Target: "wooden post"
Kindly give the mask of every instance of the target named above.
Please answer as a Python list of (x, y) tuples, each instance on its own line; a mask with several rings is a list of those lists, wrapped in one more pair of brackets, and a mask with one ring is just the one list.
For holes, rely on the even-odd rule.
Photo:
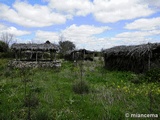
[(150, 71), (151, 67), (151, 61), (150, 61), (152, 53), (151, 54), (150, 44), (148, 42), (148, 71)]
[(83, 52), (83, 61), (85, 58), (85, 49)]
[(71, 60), (75, 61), (73, 60), (75, 60), (74, 57), (74, 53), (75, 52), (71, 53)]
[(20, 51), (20, 61), (22, 58), (21, 54), (22, 56), (21, 51), (20, 49)]
[(19, 58), (18, 58), (20, 61), (20, 49), (18, 52), (19, 56), (18, 54)]
[(50, 52), (50, 59), (51, 61), (53, 57), (52, 52), (51, 50)]
[(95, 56), (93, 51), (92, 56), (94, 61), (94, 56)]
[(56, 61), (56, 50), (54, 53), (54, 61)]
[(36, 52), (36, 61), (37, 63), (38, 56), (38, 54), (37, 56), (38, 52)]
[(17, 50), (15, 50), (15, 58), (17, 61)]
[(30, 61), (32, 58), (33, 51), (31, 49), (30, 56)]
[(44, 50), (42, 53), (42, 60), (44, 60)]

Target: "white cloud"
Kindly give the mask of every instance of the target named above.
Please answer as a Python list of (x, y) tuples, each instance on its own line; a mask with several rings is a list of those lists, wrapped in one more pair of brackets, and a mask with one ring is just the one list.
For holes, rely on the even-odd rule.
[(10, 27), (0, 24), (0, 33), (8, 33), (12, 34), (16, 36), (21, 36), (26, 35), (31, 33), (28, 31), (19, 30), (16, 28), (12, 26)]
[(112, 48), (113, 46), (126, 45), (135, 45), (144, 44), (150, 42), (154, 41), (153, 40), (152, 38), (144, 37), (133, 37), (135, 38), (131, 37), (127, 37), (123, 38), (119, 37), (115, 37), (111, 38), (112, 43), (113, 41)]
[(56, 24), (62, 24), (66, 22), (67, 16), (62, 15), (58, 13), (53, 12), (49, 7), (40, 5), (33, 5), (33, 6), (25, 2), (16, 2), (13, 4), (13, 8), (10, 8), (9, 6), (2, 4), (0, 4), (0, 18), (4, 20), (6, 20), (10, 22), (16, 23), (16, 24), (28, 27), (41, 27), (48, 26)]
[(136, 20), (133, 22), (126, 25), (125, 28), (128, 29), (133, 30), (131, 29), (145, 30), (152, 30), (159, 29), (160, 27), (160, 17), (156, 17), (158, 18), (143, 19), (140, 19)]
[(16, 36), (21, 36), (26, 35), (31, 33), (32, 32), (19, 30), (18, 29), (14, 27), (10, 27), (8, 28), (2, 32), (6, 32), (12, 34)]
[(42, 27), (49, 26), (57, 24), (64, 24), (67, 20), (72, 18), (75, 16), (87, 16), (88, 14), (92, 14), (95, 18), (97, 21), (105, 23), (114, 22), (116, 22), (122, 20), (134, 19), (135, 18), (142, 17), (150, 15), (155, 12), (153, 9), (149, 8), (149, 1), (147, 2), (142, 2), (138, 0), (118, 0), (120, 1), (114, 0), (93, 0), (93, 2), (90, 1), (92, 0), (59, 0), (57, 3), (57, 0), (42, 0), (44, 1), (48, 1), (48, 5), (40, 5), (38, 4), (32, 5), (26, 2), (18, 1), (17, 1), (10, 7), (4, 4), (0, 4), (0, 18), (7, 21), (18, 24), (19, 25), (29, 27)]
[(78, 26), (74, 24), (72, 25), (64, 30), (63, 29), (62, 33), (66, 38), (67, 39), (73, 42), (78, 45), (79, 48), (83, 48), (87, 46), (86, 45), (90, 46), (91, 48), (92, 46), (91, 44), (96, 41), (97, 38), (95, 36), (96, 34), (100, 34), (107, 30), (108, 30), (112, 29), (107, 26), (101, 27), (97, 27), (88, 25), (84, 25)]
[(109, 23), (109, 22), (113, 23), (121, 20), (125, 20), (132, 19), (140, 17), (148, 16), (155, 12), (154, 10), (150, 8), (148, 2), (142, 2), (139, 0), (118, 0), (120, 1), (114, 0), (93, 0), (93, 2), (92, 2), (89, 0), (59, 0), (57, 3), (57, 0), (49, 0), (49, 6), (57, 11), (62, 13), (69, 14), (72, 16), (77, 16), (75, 15), (81, 16), (85, 16), (91, 13), (95, 18), (97, 21), (105, 23)]
[(59, 12), (60, 12), (73, 15), (81, 16), (85, 16), (90, 13), (91, 13), (92, 9), (93, 9), (93, 5), (91, 1), (90, 3), (90, 0), (57, 0), (59, 1), (55, 0), (50, 0), (49, 2), (49, 6), (54, 9), (55, 9)]
[(159, 35), (160, 34), (160, 30), (152, 30), (150, 31), (139, 31), (131, 32), (127, 32), (121, 33), (116, 35), (116, 37), (125, 38), (129, 38), (142, 37), (146, 37), (155, 35)]
[(153, 42), (160, 42), (154, 37), (160, 37), (159, 34), (160, 36), (160, 17), (156, 17), (158, 18), (151, 18), (145, 19), (147, 18), (139, 19), (138, 19), (131, 23), (125, 24), (127, 25), (123, 28), (125, 28), (129, 30), (133, 30), (131, 31), (125, 32), (117, 34), (114, 39), (121, 40), (124, 46), (125, 45), (140, 44), (144, 43)]
[(158, 7), (159, 9), (160, 5), (160, 0), (139, 0), (143, 3), (141, 4), (145, 3), (149, 4), (147, 5)]
[(103, 32), (110, 29), (112, 29), (106, 26), (102, 27), (97, 27), (88, 25), (84, 25), (78, 26), (74, 24), (70, 26), (58, 33), (57, 32), (41, 31), (40, 30), (36, 32), (34, 42), (44, 43), (47, 40), (51, 41), (49, 42), (53, 42), (57, 43), (59, 40), (59, 36), (63, 35), (66, 39), (67, 40), (71, 41), (79, 48), (85, 48), (93, 50), (94, 49), (98, 49), (100, 46), (98, 48), (96, 47), (99, 42), (98, 41), (99, 38), (97, 38), (93, 35), (104, 33)]
[(148, 4), (139, 4), (141, 3), (137, 0), (94, 0), (94, 9), (93, 14), (96, 20), (97, 20), (104, 23), (113, 22), (111, 23), (116, 22), (120, 20), (125, 20), (137, 18), (139, 17), (151, 15), (151, 14), (155, 12), (153, 10), (149, 8)]
[(107, 26), (100, 27), (96, 27), (92, 25), (93, 26), (89, 25), (84, 25), (78, 26), (74, 24), (62, 31), (62, 32), (65, 36), (72, 37), (77, 38), (75, 39), (81, 38), (90, 37), (90, 36), (102, 33), (107, 30), (110, 30), (111, 28)]
[(44, 31), (38, 30), (35, 35), (34, 43), (35, 42), (43, 43), (46, 42), (48, 40), (51, 42), (58, 42), (59, 38), (59, 33), (54, 32)]
[(154, 36), (158, 36), (160, 34), (160, 30), (151, 30), (149, 31), (142, 31), (126, 32), (120, 33), (116, 35), (117, 36), (111, 38), (111, 41), (114, 43), (113, 46), (116, 46), (114, 45), (116, 43), (118, 45), (133, 45), (142, 44), (150, 42), (157, 42), (157, 40), (152, 38)]
[(1, 31), (7, 28), (5, 25), (0, 24), (0, 29)]

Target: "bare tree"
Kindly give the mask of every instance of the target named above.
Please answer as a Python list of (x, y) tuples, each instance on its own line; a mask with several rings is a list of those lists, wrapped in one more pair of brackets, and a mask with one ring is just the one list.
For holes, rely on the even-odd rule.
[(1, 40), (8, 45), (9, 48), (9, 45), (13, 43), (14, 35), (10, 33), (9, 33), (5, 32), (7, 33), (2, 33), (0, 39)]

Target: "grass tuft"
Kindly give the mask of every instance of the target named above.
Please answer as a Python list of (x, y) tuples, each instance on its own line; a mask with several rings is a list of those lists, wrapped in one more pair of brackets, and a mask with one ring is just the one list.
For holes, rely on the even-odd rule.
[(89, 86), (87, 82), (83, 80), (79, 81), (76, 81), (73, 85), (73, 91), (78, 94), (82, 94), (89, 93)]

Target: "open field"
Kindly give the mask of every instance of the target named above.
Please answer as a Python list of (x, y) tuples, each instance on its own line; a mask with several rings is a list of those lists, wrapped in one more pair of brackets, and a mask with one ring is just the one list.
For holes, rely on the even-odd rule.
[[(131, 72), (109, 71), (103, 69), (103, 62), (98, 60), (92, 62), (86, 61), (82, 63), (78, 63), (77, 66), (73, 63), (65, 61), (63, 61), (61, 69), (37, 69), (39, 68), (31, 69), (15, 69), (7, 68), (8, 59), (0, 59), (0, 118), (3, 120), (21, 120), (25, 119), (40, 120), (119, 120), (125, 119), (125, 113), (142, 114), (147, 114), (151, 113), (160, 115), (160, 83), (153, 82), (149, 83), (145, 82), (141, 82), (141, 79), (135, 74)], [(85, 80), (85, 86), (86, 92), (83, 94), (77, 94), (73, 88), (77, 88), (79, 87), (77, 83)]]

